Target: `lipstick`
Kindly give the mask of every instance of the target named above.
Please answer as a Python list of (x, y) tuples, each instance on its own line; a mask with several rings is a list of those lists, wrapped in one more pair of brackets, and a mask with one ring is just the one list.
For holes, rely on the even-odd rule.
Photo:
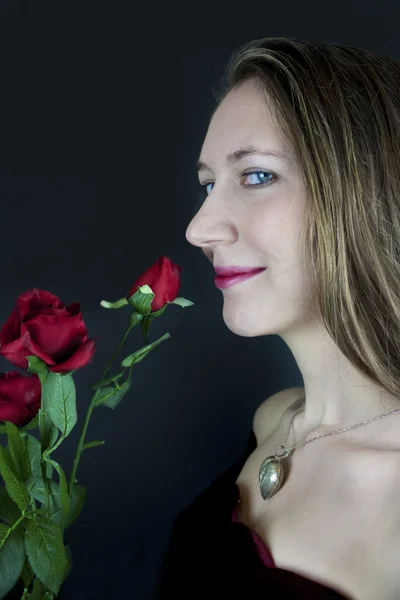
[(215, 271), (217, 272), (217, 276), (214, 280), (215, 285), (220, 289), (224, 289), (247, 280), (261, 272), (267, 269), (265, 267), (257, 268), (233, 267), (215, 267)]

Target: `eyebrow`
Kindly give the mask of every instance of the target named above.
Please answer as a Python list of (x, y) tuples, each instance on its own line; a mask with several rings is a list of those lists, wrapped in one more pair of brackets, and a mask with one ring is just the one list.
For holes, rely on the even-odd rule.
[[(251, 155), (273, 156), (284, 160), (289, 162), (293, 162), (293, 159), (286, 153), (275, 150), (269, 149), (262, 149), (251, 145), (252, 146), (247, 146), (231, 153), (226, 156), (225, 163), (228, 167), (236, 163), (244, 157)], [(207, 164), (199, 159), (196, 163), (196, 169), (198, 173), (205, 170), (211, 170), (207, 165)]]

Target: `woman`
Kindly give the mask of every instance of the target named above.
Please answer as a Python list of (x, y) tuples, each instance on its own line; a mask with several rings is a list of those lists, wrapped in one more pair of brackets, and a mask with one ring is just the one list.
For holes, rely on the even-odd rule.
[(215, 596), (230, 598), (345, 598), (353, 600), (398, 600), (400, 596), (400, 512), (397, 506), (400, 495), (400, 132), (400, 62), (362, 49), (279, 38), (267, 38), (250, 42), (236, 52), (229, 63), (217, 107), (211, 119), (198, 163), (199, 181), (204, 190), (204, 201), (187, 228), (187, 241), (200, 248), (215, 268), (255, 269), (251, 277), (221, 278), (216, 281), (223, 295), (223, 318), (230, 331), (245, 337), (277, 334), (289, 345), (303, 377), (304, 387), (276, 394), (257, 409), (245, 454), (177, 517), (159, 577), (156, 597), (173, 599)]

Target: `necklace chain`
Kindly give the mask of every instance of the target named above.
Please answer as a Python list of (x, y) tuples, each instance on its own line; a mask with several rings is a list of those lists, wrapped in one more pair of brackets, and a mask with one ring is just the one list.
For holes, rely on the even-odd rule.
[[(318, 435), (300, 444), (287, 448), (283, 445), (279, 446), (274, 455), (265, 458), (262, 462), (259, 471), (259, 486), (261, 495), (264, 500), (271, 498), (280, 488), (285, 478), (285, 469), (280, 460), (289, 456), (290, 451), (305, 445), (320, 438), (341, 433), (350, 430), (366, 425), (372, 422), (392, 415), (400, 412), (400, 407), (399, 409), (374, 417), (368, 420), (357, 423), (354, 425), (340, 429), (339, 430)], [(295, 417), (300, 411), (305, 409), (306, 400), (304, 399), (302, 406), (296, 410), (292, 417), (284, 444), (286, 444)]]
[[(285, 448), (286, 451), (292, 450), (299, 447), (305, 446), (305, 445), (322, 437), (333, 435), (357, 428), (372, 422), (392, 415), (400, 412), (400, 407), (399, 409), (380, 415), (366, 421), (363, 421), (351, 426), (332, 432), (322, 434), (315, 437), (302, 443), (303, 444), (298, 444), (289, 448)], [(294, 414), (291, 420), (289, 428), (284, 444), (286, 444), (294, 418), (302, 410), (304, 410), (305, 404), (305, 400), (302, 405)]]

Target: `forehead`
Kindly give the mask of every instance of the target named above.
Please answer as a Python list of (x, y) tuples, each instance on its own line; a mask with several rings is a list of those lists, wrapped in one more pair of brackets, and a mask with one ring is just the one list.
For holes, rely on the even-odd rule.
[(203, 145), (201, 155), (206, 160), (212, 158), (211, 154), (215, 152), (217, 156), (221, 152), (226, 153), (240, 146), (248, 145), (273, 147), (278, 150), (285, 150), (279, 130), (273, 120), (269, 103), (262, 97), (260, 92), (252, 81), (247, 81), (229, 92), (215, 112), (210, 122)]

